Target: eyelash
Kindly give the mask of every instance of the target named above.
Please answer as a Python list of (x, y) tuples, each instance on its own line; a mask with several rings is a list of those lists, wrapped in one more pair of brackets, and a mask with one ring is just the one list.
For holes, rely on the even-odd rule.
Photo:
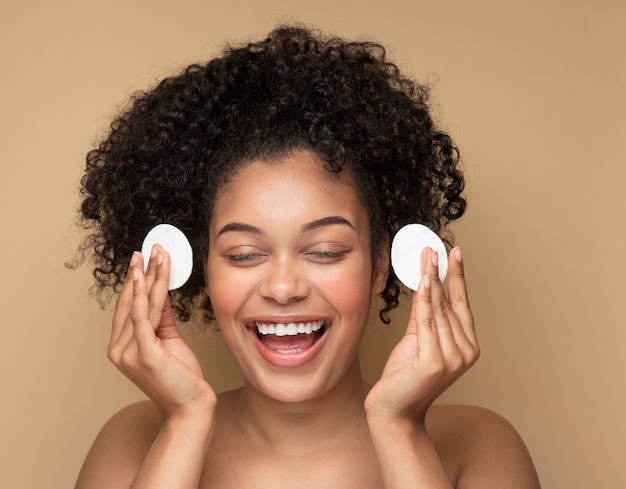
[(234, 255), (225, 255), (225, 258), (229, 261), (237, 263), (243, 263), (251, 261), (261, 256), (263, 256), (259, 254), (238, 254)]
[(345, 256), (347, 252), (345, 251), (320, 251), (316, 252), (312, 252), (307, 254), (310, 255), (321, 258), (326, 259), (331, 259), (340, 258)]
[[(317, 252), (311, 252), (306, 254), (306, 255), (325, 260), (331, 260), (343, 258), (347, 253), (346, 251), (319, 251)], [(225, 255), (225, 258), (229, 261), (235, 263), (245, 263), (250, 262), (260, 257), (265, 256), (260, 254), (235, 254), (231, 255)]]

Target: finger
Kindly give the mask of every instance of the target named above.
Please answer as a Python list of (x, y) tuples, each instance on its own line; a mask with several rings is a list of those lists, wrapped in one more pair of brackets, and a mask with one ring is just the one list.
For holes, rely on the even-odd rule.
[(161, 327), (164, 320), (168, 324), (173, 322), (173, 316), (171, 312), (171, 304), (169, 300), (169, 283), (171, 260), (169, 254), (160, 247), (155, 257), (155, 264), (156, 262), (154, 277), (148, 296), (149, 300), (149, 318), (155, 330)]
[(161, 318), (159, 325), (155, 332), (156, 336), (160, 339), (172, 339), (181, 337), (177, 327), (173, 312), (169, 295), (166, 296)]
[(124, 297), (124, 308), (119, 310), (119, 318), (123, 321), (123, 325), (114, 345), (113, 346), (114, 351), (111, 359), (121, 368), (122, 356), (132, 356), (137, 349), (133, 316), (137, 314), (132, 311), (137, 310), (137, 301), (143, 300), (137, 289), (137, 277), (141, 276), (145, 284), (144, 265), (144, 256), (139, 252), (135, 252), (129, 268), (125, 284), (128, 284), (128, 289)]
[(472, 346), (475, 352), (479, 352), (479, 347), (476, 334), (474, 321), (469, 302), (464, 270), (463, 257), (460, 248), (457, 247), (452, 250), (450, 254), (448, 280), (447, 286), (451, 309), (454, 311), (454, 315), (458, 318), (459, 328)]
[[(409, 325), (408, 323), (406, 334), (417, 334), (418, 320), (417, 316), (418, 306), (430, 308), (430, 291), (426, 294), (427, 291), (421, 289), (427, 284), (424, 284), (424, 276), (427, 275), (428, 261), (430, 260), (429, 255), (430, 248), (424, 248), (420, 256), (420, 269), (422, 273), (422, 278), (418, 286), (418, 290), (413, 292), (412, 297), (412, 303), (410, 312)], [(430, 289), (430, 280), (427, 285)], [(427, 306), (420, 305), (425, 303)]]
[[(164, 310), (171, 311), (168, 293), (169, 273), (169, 256), (160, 245), (155, 245), (152, 250), (150, 259), (145, 275), (143, 271), (143, 258), (139, 253), (129, 272), (131, 286), (129, 311), (125, 320), (123, 328), (117, 339), (115, 349), (119, 355), (123, 354), (131, 356), (141, 348), (145, 349), (154, 345), (156, 338), (155, 331), (159, 326)], [(173, 316), (170, 312), (171, 319), (167, 321), (173, 324)]]
[(129, 316), (132, 305), (133, 297), (133, 281), (131, 271), (135, 266), (143, 267), (143, 259), (140, 253), (134, 252), (130, 261), (127, 275), (117, 300), (112, 323), (112, 328), (109, 345), (110, 347), (118, 342)]
[(131, 271), (133, 282), (133, 300), (130, 315), (130, 321), (132, 324), (133, 337), (136, 342), (139, 352), (149, 352), (154, 345), (157, 339), (154, 332), (155, 326), (150, 322), (149, 302), (146, 278), (142, 269), (136, 266)]
[(425, 273), (430, 277), (431, 289), (431, 304), (435, 329), (440, 346), (445, 357), (454, 362), (459, 355), (459, 351), (453, 329), (452, 324), (456, 318), (450, 308), (444, 289), (443, 285), (439, 277), (439, 272), (438, 268), (439, 258), (438, 253), (431, 249), (427, 249), (427, 259), (425, 265)]
[(146, 279), (146, 284), (147, 290), (150, 290), (155, 279), (159, 263), (161, 259), (161, 253), (163, 249), (160, 244), (154, 244), (151, 249), (149, 258), (145, 273)]
[[(451, 372), (458, 372), (463, 371), (477, 360), (476, 350), (463, 328), (463, 324), (453, 308), (441, 282), (438, 278), (438, 258), (435, 251), (429, 255), (431, 259), (427, 266), (427, 273), (431, 275), (432, 283), (432, 299), (434, 315), (439, 339), (442, 350), (447, 362), (447, 369)], [(453, 269), (453, 275), (458, 272), (458, 261)], [(458, 277), (452, 276), (452, 282)], [(450, 259), (455, 259), (456, 253)]]
[(437, 328), (432, 305), (432, 280), (431, 276), (426, 274), (422, 276), (418, 290), (414, 295), (414, 302), (417, 343), (417, 352), (416, 359), (425, 361), (425, 365), (436, 370), (440, 364), (442, 359), (442, 352), (436, 328)]
[[(412, 302), (410, 312), (410, 316), (406, 331), (405, 333), (406, 335), (413, 334), (413, 335), (417, 334), (417, 307), (419, 298), (418, 293), (419, 289), (418, 287), (418, 291), (413, 291), (412, 296)], [(420, 287), (422, 285), (420, 282)]]

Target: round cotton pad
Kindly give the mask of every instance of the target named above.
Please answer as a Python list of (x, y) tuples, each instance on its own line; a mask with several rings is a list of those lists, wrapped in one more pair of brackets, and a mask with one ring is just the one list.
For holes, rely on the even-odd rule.
[(183, 232), (174, 226), (169, 224), (159, 224), (149, 231), (144, 240), (141, 251), (144, 258), (144, 266), (147, 270), (147, 265), (150, 257), (152, 248), (154, 244), (160, 244), (169, 255), (171, 260), (170, 275), (168, 290), (172, 290), (177, 289), (184, 285), (189, 278), (191, 274), (193, 266), (193, 255), (191, 246)]
[(424, 248), (429, 247), (438, 253), (439, 263), (438, 261), (439, 278), (443, 281), (447, 275), (448, 263), (447, 251), (445, 245), (438, 235), (426, 226), (419, 224), (410, 224), (401, 228), (395, 236), (392, 243), (391, 250), (391, 260), (394, 271), (403, 284), (413, 290), (417, 290), (422, 276), (421, 265), (421, 255)]

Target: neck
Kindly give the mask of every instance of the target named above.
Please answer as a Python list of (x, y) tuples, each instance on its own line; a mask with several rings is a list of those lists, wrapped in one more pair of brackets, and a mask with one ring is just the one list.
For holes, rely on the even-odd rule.
[(268, 397), (247, 384), (238, 392), (234, 414), (243, 434), (250, 443), (258, 444), (267, 449), (293, 454), (302, 454), (321, 449), (343, 437), (367, 427), (363, 405), (368, 389), (361, 377), (358, 356), (346, 374), (337, 385), (320, 397), (302, 402), (286, 403)]

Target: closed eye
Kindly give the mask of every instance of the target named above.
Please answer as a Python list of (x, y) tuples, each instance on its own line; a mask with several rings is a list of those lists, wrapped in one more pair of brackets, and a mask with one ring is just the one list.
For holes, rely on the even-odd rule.
[(236, 264), (251, 264), (262, 259), (265, 255), (260, 254), (246, 253), (241, 254), (228, 254), (223, 257), (229, 262)]
[(318, 251), (306, 253), (306, 255), (315, 261), (331, 263), (342, 260), (346, 256), (348, 252), (344, 250), (340, 251)]

